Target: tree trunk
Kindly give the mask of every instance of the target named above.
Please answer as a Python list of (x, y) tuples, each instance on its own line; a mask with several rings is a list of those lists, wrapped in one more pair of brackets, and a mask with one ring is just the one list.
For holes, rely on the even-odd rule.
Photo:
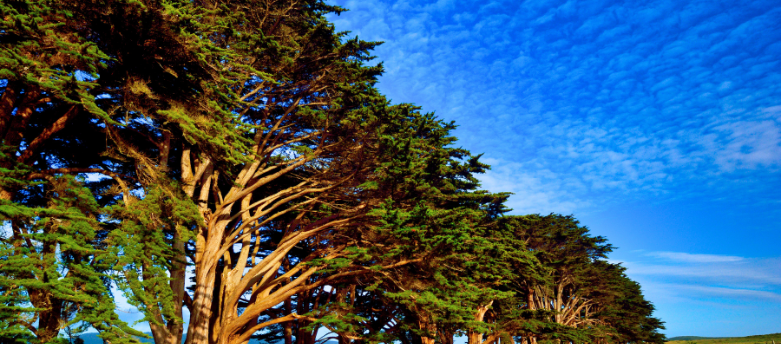
[[(45, 289), (29, 289), (30, 304), (39, 309), (37, 330), (35, 332), (36, 338), (40, 343), (45, 343), (58, 336), (61, 323), (61, 316), (63, 308), (63, 301), (54, 297), (51, 292)], [(42, 246), (43, 246), (38, 263), (40, 264), (39, 269), (43, 271), (42, 276), (38, 277), (38, 281), (45, 285), (51, 283), (52, 278), (56, 279), (60, 276), (50, 276), (45, 265), (50, 264), (56, 259), (55, 254), (57, 247), (56, 243), (49, 241), (45, 241)]]
[[(283, 324), (284, 330), (284, 338), (285, 344), (293, 344), (292, 333), (292, 326), (293, 326), (292, 322), (286, 322)], [(288, 314), (292, 313), (292, 303), (290, 299), (286, 299), (288, 300), (285, 300), (285, 312)], [(285, 268), (289, 268), (289, 266)]]
[(499, 343), (500, 344), (516, 344), (516, 343), (512, 335), (508, 333), (504, 333), (504, 335), (500, 337), (501, 339)]
[[(482, 344), (483, 338), (483, 333), (476, 331), (470, 330), (467, 332), (468, 340), (468, 344)], [(475, 321), (482, 322), (487, 311), (492, 305), (493, 301), (492, 301), (487, 304), (483, 306), (479, 306), (475, 314)]]
[(13, 117), (12, 113), (16, 105), (18, 93), (19, 83), (14, 81), (9, 81), (0, 100), (0, 139), (5, 136), (6, 131)]
[(450, 330), (440, 329), (438, 329), (438, 333), (437, 333), (441, 344), (454, 344), (454, 331)]
[(420, 338), (421, 340), (421, 344), (435, 344), (435, 337), (437, 333), (437, 328), (435, 323), (430, 319), (428, 315), (424, 315), (419, 317), (418, 324), (419, 322), (419, 329), (426, 334), (421, 334)]
[[(16, 147), (23, 139), (23, 132), (35, 110), (34, 104), (37, 100), (40, 93), (37, 87), (30, 87), (21, 98), (17, 100), (16, 94), (9, 84), (0, 100), (0, 109), (2, 109), (2, 113), (0, 113), (0, 143), (6, 146)], [(0, 188), (0, 200), (10, 200), (14, 197), (16, 190), (4, 188)], [(8, 159), (0, 160), (0, 168), (10, 169), (13, 165), (11, 164), (13, 159), (9, 157)], [(14, 109), (17, 110), (15, 114), (11, 115)]]

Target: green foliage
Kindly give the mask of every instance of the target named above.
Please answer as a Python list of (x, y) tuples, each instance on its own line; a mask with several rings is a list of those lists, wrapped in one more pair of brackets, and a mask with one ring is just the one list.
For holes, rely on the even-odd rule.
[[(4, 257), (0, 271), (0, 288), (3, 298), (8, 300), (0, 312), (17, 314), (11, 317), (2, 319), (13, 325), (0, 330), (0, 336), (15, 338), (35, 338), (45, 341), (54, 340), (62, 322), (70, 324), (85, 322), (116, 337), (121, 336), (123, 332), (137, 333), (118, 320), (114, 312), (115, 306), (107, 288), (107, 272), (114, 257), (94, 245), (98, 232), (102, 230), (97, 220), (100, 210), (90, 191), (82, 186), (81, 182), (71, 177), (63, 176), (51, 180), (44, 184), (31, 185), (30, 188), (45, 194), (46, 203), (36, 207), (25, 206), (20, 203), (0, 200), (1, 220), (11, 229), (7, 237), (2, 238), (0, 256)], [(30, 333), (31, 324), (37, 320), (38, 324), (37, 332)], [(23, 189), (19, 194), (27, 194), (31, 190)]]
[[(0, 52), (0, 217), (0, 339), (9, 342), (55, 342), (60, 328), (87, 323), (113, 343), (134, 342), (135, 331), (118, 319), (109, 286), (116, 283), (149, 323), (156, 341), (179, 342), (183, 333), (183, 307), (193, 315), (189, 341), (237, 340), (253, 334), (271, 343), (282, 339), (313, 344), (319, 326), (333, 331), (341, 342), (419, 342), (425, 338), (450, 344), (455, 334), (482, 334), (493, 339), (538, 338), (541, 342), (570, 341), (660, 342), (662, 322), (652, 317), (653, 307), (620, 267), (603, 261), (612, 249), (605, 238), (592, 236), (571, 216), (505, 216), (507, 194), (482, 191), (476, 176), (490, 168), (469, 152), (455, 147), (454, 126), (409, 104), (391, 105), (374, 86), (383, 65), (369, 66), (370, 52), (377, 44), (337, 33), (324, 15), (344, 10), (317, 0), (283, 1), (219, 1), (119, 0), (81, 1), (25, 0), (0, 3), (0, 40), (5, 46)], [(572, 302), (566, 307), (532, 307), (539, 294)], [(197, 275), (193, 283), (186, 280), (188, 265)]]

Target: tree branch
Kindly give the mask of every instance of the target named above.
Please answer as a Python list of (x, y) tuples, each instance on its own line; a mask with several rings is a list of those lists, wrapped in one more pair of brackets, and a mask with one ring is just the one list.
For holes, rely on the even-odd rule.
[(23, 163), (27, 162), (41, 145), (53, 135), (64, 128), (68, 120), (74, 117), (79, 111), (79, 107), (73, 105), (67, 110), (63, 116), (62, 116), (49, 127), (43, 130), (26, 148), (17, 159), (18, 162)]

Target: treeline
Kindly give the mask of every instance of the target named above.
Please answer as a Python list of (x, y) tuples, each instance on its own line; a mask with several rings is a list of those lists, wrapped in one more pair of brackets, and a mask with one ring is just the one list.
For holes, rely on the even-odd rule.
[(139, 333), (118, 318), (111, 286), (117, 286), (145, 318), (157, 343), (245, 343), (253, 338), (272, 343), (316, 344), (328, 340), (349, 343), (453, 344), (455, 336), (467, 336), (469, 344), (557, 342), (590, 343), (662, 342), (662, 323), (652, 316), (653, 308), (620, 266), (604, 260), (611, 247), (603, 237), (593, 236), (571, 216), (508, 216), (504, 203), (509, 194), (482, 191), (475, 176), (489, 168), (466, 150), (454, 147), (453, 126), (408, 104), (393, 105), (374, 87), (383, 65), (367, 65), (374, 44), (336, 32), (324, 16), (344, 10), (316, 0), (194, 0), (2, 0), (0, 36), (0, 221), (0, 342), (54, 343), (63, 340), (61, 333), (94, 328), (107, 343), (131, 343)]

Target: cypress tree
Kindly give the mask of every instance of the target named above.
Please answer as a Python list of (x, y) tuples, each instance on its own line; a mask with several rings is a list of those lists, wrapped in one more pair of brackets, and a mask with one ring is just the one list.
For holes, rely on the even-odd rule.
[[(220, 1), (117, 0), (77, 1), (25, 0), (0, 3), (3, 18), (0, 39), (7, 48), (0, 51), (0, 219), (4, 225), (0, 244), (0, 336), (7, 341), (52, 342), (63, 327), (87, 322), (113, 343), (132, 342), (134, 331), (116, 317), (109, 286), (116, 283), (148, 321), (156, 343), (179, 344), (186, 333), (186, 343), (244, 343), (254, 336), (266, 340), (315, 344), (318, 327), (328, 328), (339, 342), (451, 343), (454, 334), (467, 334), (471, 344), (541, 338), (580, 341), (590, 338), (630, 341), (657, 341), (660, 322), (650, 316), (653, 309), (619, 267), (600, 262), (611, 248), (602, 237), (591, 237), (572, 217), (553, 216), (504, 217), (506, 195), (481, 191), (475, 175), (489, 168), (468, 152), (454, 146), (453, 125), (409, 105), (392, 105), (373, 87), (383, 67), (368, 65), (375, 43), (346, 38), (346, 33), (337, 33), (324, 16), (343, 10), (319, 0), (268, 2)], [(184, 308), (190, 312), (189, 325), (184, 322)]]

